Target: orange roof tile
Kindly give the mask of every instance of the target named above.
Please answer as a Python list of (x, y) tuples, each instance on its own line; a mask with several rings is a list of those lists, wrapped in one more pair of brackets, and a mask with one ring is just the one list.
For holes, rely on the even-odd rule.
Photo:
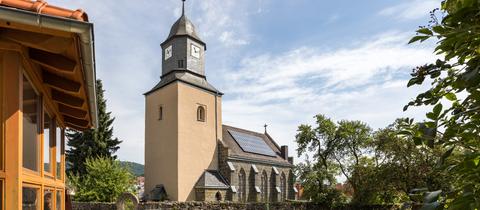
[(47, 1), (41, 0), (32, 1), (30, 0), (0, 0), (0, 6), (6, 6), (20, 9), (48, 15), (61, 17), (79, 20), (80, 21), (84, 21), (88, 22), (88, 16), (83, 10), (79, 9), (75, 10), (71, 10), (51, 5), (48, 5)]

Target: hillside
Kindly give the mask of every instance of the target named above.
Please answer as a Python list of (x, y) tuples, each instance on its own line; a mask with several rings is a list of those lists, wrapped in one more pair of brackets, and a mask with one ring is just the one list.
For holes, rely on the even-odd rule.
[(131, 173), (135, 176), (144, 176), (144, 165), (138, 163), (126, 161), (120, 161), (121, 166), (124, 167), (128, 168)]

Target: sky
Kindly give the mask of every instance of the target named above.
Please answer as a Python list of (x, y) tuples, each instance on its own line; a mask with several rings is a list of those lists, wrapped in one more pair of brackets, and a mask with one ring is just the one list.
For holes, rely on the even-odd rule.
[[(208, 81), (223, 93), (223, 123), (263, 133), (263, 125), (268, 123), (268, 133), (281, 145), (288, 145), (297, 162), (304, 159), (296, 156), (295, 134), (299, 125), (315, 123), (313, 117), (317, 114), (323, 114), (334, 120), (360, 120), (371, 126), (374, 130), (385, 127), (399, 117), (411, 117), (423, 120), (426, 108), (417, 108), (403, 112), (401, 108), (426, 87), (406, 87), (412, 68), (435, 60), (432, 43), (407, 45), (408, 40), (414, 35), (417, 27), (428, 23), (430, 11), (440, 5), (440, 0), (347, 0), (329, 1), (307, 0), (186, 0), (186, 14), (194, 24), (200, 37), (207, 43), (206, 60), (206, 75)], [(140, 1), (96, 0), (49, 0), (50, 4), (74, 9), (81, 8), (88, 13), (90, 23), (94, 22), (97, 78), (103, 80), (108, 109), (115, 118), (114, 135), (123, 141), (117, 155), (122, 160), (144, 163), (144, 132), (145, 100), (143, 94), (152, 88), (160, 80), (161, 68), (161, 43), (165, 40), (173, 23), (179, 18), (181, 11), (181, 0), (144, 0)]]

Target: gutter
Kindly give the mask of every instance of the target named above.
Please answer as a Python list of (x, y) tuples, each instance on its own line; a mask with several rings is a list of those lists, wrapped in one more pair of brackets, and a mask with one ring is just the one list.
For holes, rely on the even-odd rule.
[(23, 10), (0, 6), (0, 19), (7, 21), (14, 22), (37, 27), (51, 29), (79, 34), (80, 39), (81, 57), (80, 61), (83, 68), (84, 78), (86, 78), (85, 83), (87, 87), (88, 104), (90, 109), (90, 117), (94, 128), (97, 128), (98, 122), (97, 124), (98, 117), (97, 113), (96, 92), (96, 74), (95, 59), (94, 40), (93, 25), (92, 23), (75, 20), (31, 12)]
[(294, 165), (290, 163), (284, 163), (273, 160), (261, 160), (253, 158), (244, 157), (236, 155), (232, 155), (227, 157), (227, 160), (238, 161), (248, 163), (254, 163), (266, 165), (283, 167), (292, 168), (294, 167)]

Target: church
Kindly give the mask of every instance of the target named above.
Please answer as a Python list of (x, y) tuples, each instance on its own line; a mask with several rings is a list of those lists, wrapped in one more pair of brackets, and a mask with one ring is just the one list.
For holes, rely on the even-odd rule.
[(223, 201), (246, 202), (276, 202), (296, 199), (296, 192), (294, 188), (293, 157), (288, 157), (288, 146), (279, 146), (267, 132), (260, 133), (222, 124), (222, 93), (207, 81), (205, 70), (206, 43), (200, 38), (192, 22), (185, 16), (184, 4), (181, 17), (174, 23), (166, 40), (161, 44), (162, 52), (162, 73), (159, 83), (144, 94), (146, 102), (145, 119), (145, 200), (160, 200), (159, 193), (164, 194), (169, 201)]

